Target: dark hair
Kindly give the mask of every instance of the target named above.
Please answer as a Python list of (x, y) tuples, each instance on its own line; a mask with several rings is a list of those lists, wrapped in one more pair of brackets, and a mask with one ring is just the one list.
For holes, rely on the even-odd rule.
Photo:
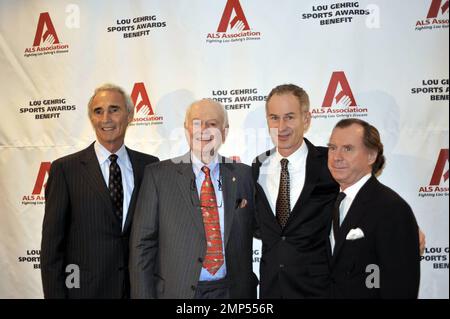
[(375, 127), (364, 121), (359, 119), (353, 118), (345, 119), (340, 121), (336, 124), (335, 128), (345, 128), (350, 126), (354, 124), (359, 125), (363, 128), (363, 143), (368, 149), (373, 150), (377, 152), (377, 157), (375, 161), (372, 165), (372, 174), (376, 175), (380, 173), (385, 163), (385, 158), (383, 154), (383, 144), (382, 144), (379, 132)]
[(309, 102), (309, 97), (305, 90), (298, 86), (293, 84), (284, 84), (276, 87), (272, 89), (267, 98), (266, 103), (266, 113), (267, 111), (267, 107), (268, 103), (273, 95), (292, 94), (297, 98), (299, 102), (302, 109), (300, 110), (305, 112), (309, 111), (310, 101)]

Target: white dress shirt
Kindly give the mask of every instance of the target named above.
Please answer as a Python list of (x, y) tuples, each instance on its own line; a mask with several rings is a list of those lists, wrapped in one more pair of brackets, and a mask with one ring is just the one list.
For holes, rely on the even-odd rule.
[[(278, 150), (272, 154), (262, 163), (258, 180), (258, 182), (263, 189), (271, 207), (273, 214), (276, 215), (276, 201), (278, 196), (280, 179), (281, 167), (280, 161), (285, 157), (279, 154)], [(305, 181), (306, 161), (308, 153), (308, 148), (305, 142), (303, 141), (299, 149), (285, 159), (289, 160), (288, 168), (290, 180), (290, 208), (291, 212), (299, 198), (304, 186)]]
[[(123, 210), (122, 229), (124, 227), (128, 211), (129, 205), (133, 191), (134, 187), (134, 178), (132, 166), (128, 154), (126, 150), (125, 145), (122, 145), (120, 149), (115, 153), (118, 157), (117, 162), (121, 170), (121, 174), (123, 187)], [(105, 181), (107, 188), (109, 184), (109, 172), (110, 162), (109, 157), (112, 153), (110, 152), (102, 145), (97, 141), (94, 144), (95, 153), (99, 162), (100, 168)]]
[[(369, 173), (360, 179), (359, 181), (347, 188), (346, 188), (344, 192), (341, 188), (340, 191), (346, 194), (345, 198), (341, 201), (339, 209), (340, 218), (339, 219), (341, 226), (355, 198), (360, 190), (364, 185), (370, 178), (371, 174)], [(334, 252), (335, 240), (332, 228), (330, 234), (330, 239), (332, 250)]]

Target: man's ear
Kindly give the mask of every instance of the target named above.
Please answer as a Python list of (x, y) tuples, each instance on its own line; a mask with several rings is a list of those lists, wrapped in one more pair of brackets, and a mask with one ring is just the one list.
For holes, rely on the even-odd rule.
[(377, 158), (377, 151), (373, 150), (371, 150), (370, 149), (368, 159), (369, 161), (369, 165), (373, 165), (375, 162)]
[(304, 112), (304, 132), (306, 133), (308, 130), (310, 126), (311, 122), (311, 114), (308, 110), (307, 112)]
[(131, 112), (129, 112), (127, 122), (128, 120), (128, 124), (129, 124), (133, 121), (134, 117), (134, 110)]
[(225, 143), (225, 141), (227, 137), (229, 129), (229, 126), (227, 126), (223, 129), (223, 133), (220, 134), (224, 135), (222, 137), (222, 143)]

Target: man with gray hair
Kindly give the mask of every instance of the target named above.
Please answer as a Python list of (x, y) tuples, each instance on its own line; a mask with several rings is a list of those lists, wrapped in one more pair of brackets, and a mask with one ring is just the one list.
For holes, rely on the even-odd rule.
[(88, 104), (88, 114), (97, 138), (89, 147), (79, 152), (60, 158), (52, 163), (45, 192), (46, 202), (42, 233), (41, 254), (41, 271), (44, 294), (44, 298), (129, 298), (128, 245), (133, 210), (145, 166), (150, 163), (157, 162), (158, 158), (128, 149), (124, 144), (126, 130), (134, 115), (134, 106), (129, 96), (120, 87), (110, 84), (105, 84), (96, 89)]
[(219, 103), (209, 99), (203, 99), (190, 105), (187, 111), (184, 125), (190, 151), (183, 156), (164, 161), (146, 168), (137, 204), (130, 240), (130, 264), (131, 298), (221, 299), (232, 298), (256, 298), (256, 289), (258, 281), (252, 270), (252, 240), (254, 228), (254, 206), (253, 197), (254, 187), (249, 166), (232, 161), (219, 155), (218, 150), (226, 138), (228, 127), (228, 119), (224, 107)]

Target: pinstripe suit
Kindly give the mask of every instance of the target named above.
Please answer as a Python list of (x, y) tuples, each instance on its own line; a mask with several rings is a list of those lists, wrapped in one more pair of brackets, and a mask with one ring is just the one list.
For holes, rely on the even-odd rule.
[[(41, 250), (41, 273), (45, 298), (121, 298), (129, 295), (129, 279), (127, 263), (128, 259), (128, 247), (130, 227), (135, 203), (145, 165), (159, 160), (155, 157), (127, 149), (128, 154), (133, 168), (134, 182), (134, 188), (130, 203), (129, 209), (123, 230), (120, 222), (113, 211), (108, 189), (103, 178), (95, 152), (92, 143), (87, 149), (56, 160), (52, 164), (45, 192), (46, 198), (45, 214), (43, 224)], [(80, 269), (80, 288), (67, 289), (65, 283), (66, 276), (65, 269), (68, 264), (77, 264)]]
[[(206, 251), (206, 241), (198, 194), (195, 185), (195, 178), (190, 161), (190, 154), (188, 153), (181, 157), (161, 162), (155, 165), (147, 166), (137, 203), (130, 241), (130, 273), (132, 298), (178, 298), (185, 299), (194, 297)], [(223, 186), (225, 231), (224, 240), (227, 274), (227, 278), (230, 282), (230, 298), (256, 298), (257, 279), (252, 270), (252, 236), (254, 228), (254, 203), (253, 198), (254, 186), (251, 174), (251, 168), (243, 164), (224, 163), (224, 158), (219, 159)], [(244, 198), (247, 202), (247, 207), (239, 207)]]

